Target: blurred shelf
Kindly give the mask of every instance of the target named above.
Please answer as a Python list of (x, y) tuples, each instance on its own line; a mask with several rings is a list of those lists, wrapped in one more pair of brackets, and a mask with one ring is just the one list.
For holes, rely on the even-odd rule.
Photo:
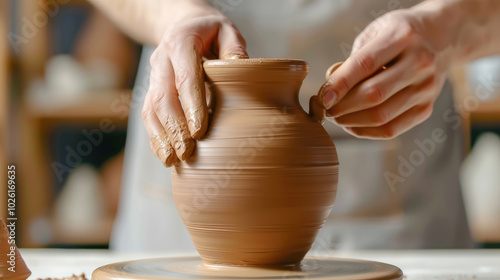
[(494, 100), (488, 102), (484, 102), (480, 103), (477, 109), (470, 111), (470, 119), (472, 123), (485, 122), (496, 122), (500, 123), (500, 96)]
[[(484, 122), (500, 122), (500, 92), (497, 92), (493, 95), (497, 97), (490, 101), (478, 101), (478, 106), (470, 110), (465, 111), (463, 110), (459, 110), (467, 125), (465, 128), (468, 135), (471, 123)], [(467, 104), (466, 100), (474, 95), (470, 85), (468, 84), (466, 74), (465, 67), (463, 66), (452, 70), (450, 77), (455, 89), (454, 92), (455, 100), (457, 107), (461, 109)]]
[(118, 123), (126, 124), (128, 117), (128, 110), (131, 99), (131, 90), (124, 90), (116, 90), (97, 92), (90, 92), (86, 94), (87, 97), (81, 100), (67, 104), (56, 105), (51, 108), (44, 108), (41, 106), (25, 102), (27, 117), (33, 119), (49, 121), (62, 121), (83, 122), (96, 121), (107, 118)]
[[(18, 70), (20, 79), (18, 85), (19, 99), (13, 100), (18, 106), (12, 109), (12, 122), (9, 133), (17, 135), (10, 147), (14, 158), (13, 162), (17, 164), (18, 194), (22, 203), (18, 209), (19, 223), (16, 243), (22, 247), (44, 247), (52, 243), (63, 244), (92, 243), (106, 243), (112, 225), (111, 221), (104, 222), (98, 230), (103, 238), (99, 239), (81, 231), (74, 234), (79, 237), (80, 241), (64, 233), (65, 226), (51, 221), (47, 221), (53, 228), (53, 239), (43, 240), (34, 236), (43, 235), (33, 225), (39, 223), (44, 226), (52, 210), (55, 199), (54, 188), (55, 184), (54, 171), (51, 166), (52, 157), (49, 143), (52, 132), (62, 126), (85, 126), (92, 127), (100, 124), (102, 120), (110, 121), (119, 129), (126, 129), (131, 98), (131, 90), (118, 89), (83, 93), (78, 99), (73, 99), (68, 95), (51, 94), (35, 96), (30, 96), (29, 91), (34, 83), (45, 76), (46, 64), (49, 58), (55, 54), (54, 33), (54, 23), (63, 16), (74, 18), (78, 9), (90, 11), (94, 8), (87, 0), (53, 1), (46, 0), (6, 1), (0, 0), (0, 13), (5, 12), (7, 16), (0, 19), (0, 34), (5, 34), (3, 23), (10, 17), (14, 20), (14, 26), (20, 33), (25, 20), (37, 23), (38, 15), (46, 15), (50, 24), (36, 24), (36, 31), (29, 35), (29, 44), (20, 44), (12, 63)], [(4, 71), (0, 67), (0, 99), (6, 90), (2, 77)], [(0, 122), (2, 116), (6, 116), (6, 110), (0, 110)], [(3, 40), (1, 44), (5, 43), (6, 47), (9, 40)], [(0, 47), (0, 62), (3, 54)], [(7, 103), (0, 102), (6, 109)], [(16, 8), (9, 9), (9, 3)], [(93, 43), (107, 43), (101, 41)], [(62, 40), (69, 37), (59, 38)]]
[[(24, 167), (19, 169), (20, 184), (27, 187), (19, 188), (20, 194), (26, 206), (20, 209), (19, 215), (23, 217), (22, 224), (23, 229), (21, 243), (23, 247), (41, 247), (49, 245), (49, 243), (41, 242), (34, 237), (31, 229), (34, 222), (47, 215), (52, 211), (54, 200), (53, 187), (56, 179), (52, 176), (54, 171), (50, 165), (51, 157), (48, 147), (48, 134), (60, 124), (71, 124), (87, 126), (100, 125), (101, 121), (111, 122), (116, 127), (122, 129), (126, 128), (131, 97), (131, 90), (119, 89), (99, 92), (87, 92), (81, 99), (76, 101), (36, 102), (25, 95), (19, 112), (19, 125), (20, 136), (18, 146), (22, 147), (17, 157), (19, 166)], [(81, 243), (61, 233), (60, 225), (55, 225), (53, 242), (59, 244), (93, 243), (104, 244), (108, 241), (102, 237), (108, 238), (111, 227), (111, 222), (101, 228), (101, 239), (93, 240), (91, 236), (83, 238)]]
[[(8, 118), (8, 112), (10, 100), (8, 91), (9, 87), (8, 85), (10, 72), (9, 63), (9, 51), (8, 40), (3, 39), (0, 43), (0, 136), (0, 165), (5, 166), (10, 161), (7, 156), (8, 146), (8, 125), (9, 127)], [(10, 20), (9, 7), (9, 1), (0, 1), (0, 38), (7, 38), (8, 31), (9, 27), (8, 24)], [(3, 183), (1, 188), (0, 186), (0, 200), (4, 203), (7, 199), (7, 184)], [(7, 218), (7, 207), (0, 207), (0, 218)], [(7, 175), (4, 171), (0, 176), (0, 182), (6, 182)]]
[(95, 222), (89, 227), (83, 228), (80, 226), (76, 226), (72, 224), (68, 225), (52, 220), (51, 223), (53, 231), (53, 239), (49, 242), (53, 247), (74, 246), (79, 246), (81, 247), (108, 244), (111, 233), (113, 227), (114, 219), (110, 217)]

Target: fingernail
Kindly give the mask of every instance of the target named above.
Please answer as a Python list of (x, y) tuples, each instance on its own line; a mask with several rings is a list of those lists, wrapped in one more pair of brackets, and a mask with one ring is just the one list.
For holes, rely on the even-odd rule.
[(178, 141), (175, 144), (175, 148), (177, 156), (181, 161), (185, 161), (192, 154), (194, 150), (195, 144), (194, 140), (190, 139), (184, 142)]
[(158, 151), (158, 156), (164, 165), (164, 166), (169, 167), (170, 167), (175, 163), (176, 159), (176, 158), (173, 153), (174, 153), (173, 149), (169, 148), (169, 149), (160, 148)]
[(335, 103), (337, 99), (337, 95), (336, 94), (332, 89), (328, 89), (323, 95), (322, 102), (323, 100), (323, 105), (326, 109), (330, 109)]
[(193, 139), (191, 138), (190, 133), (188, 126), (186, 122), (181, 120), (175, 120), (169, 116), (165, 129), (168, 135), (168, 138), (172, 140), (171, 144), (174, 149), (177, 156), (180, 160), (184, 161), (191, 155), (194, 150), (195, 143)]
[(173, 148), (169, 145), (168, 140), (168, 139), (165, 132), (161, 133), (154, 133), (151, 137), (151, 148), (155, 154), (161, 161), (166, 167), (170, 167), (175, 163), (177, 159), (174, 153), (174, 152)]

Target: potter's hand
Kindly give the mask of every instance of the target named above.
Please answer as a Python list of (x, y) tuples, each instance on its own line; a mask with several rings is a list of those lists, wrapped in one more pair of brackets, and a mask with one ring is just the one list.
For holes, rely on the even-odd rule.
[(247, 57), (245, 42), (236, 27), (222, 14), (205, 0), (89, 0), (104, 12), (122, 28), (129, 35), (140, 42), (158, 46), (151, 58), (150, 87), (147, 94), (142, 112), (143, 119), (150, 139), (152, 149), (166, 166), (172, 166), (178, 159), (185, 160), (192, 154), (195, 144), (194, 139), (199, 139), (207, 130), (207, 110), (202, 63), (202, 57), (211, 58), (234, 58)]
[(421, 31), (423, 23), (408, 10), (403, 10), (384, 15), (368, 26), (355, 40), (351, 56), (332, 74), (320, 93), (326, 112), (327, 119), (339, 125), (347, 132), (360, 138), (392, 138), (397, 136), (427, 119), (432, 113), (433, 104), (437, 97), (444, 83), (447, 66), (441, 57), (440, 52)]
[(185, 161), (192, 153), (195, 146), (194, 139), (198, 139), (203, 136), (207, 128), (208, 111), (205, 94), (204, 75), (202, 65), (202, 57), (215, 58), (234, 58), (247, 57), (245, 41), (236, 28), (229, 20), (217, 12), (213, 11), (199, 16), (193, 16), (171, 25), (165, 32), (161, 41), (151, 57), (151, 73), (149, 90), (147, 94), (142, 112), (142, 116), (149, 135), (152, 149), (167, 167), (174, 165), (178, 159)]
[[(374, 21), (356, 38), (351, 55), (330, 77), (319, 92), (319, 97), (327, 111), (326, 118), (342, 127), (346, 132), (361, 138), (386, 139), (398, 136), (427, 119), (432, 113), (433, 105), (443, 86), (445, 79), (445, 73), (453, 62), (461, 62), (490, 54), (493, 46), (499, 46), (500, 40), (492, 38), (499, 22), (500, 1), (429, 1), (409, 9), (391, 12)], [(479, 46), (478, 41), (485, 42), (486, 46)]]

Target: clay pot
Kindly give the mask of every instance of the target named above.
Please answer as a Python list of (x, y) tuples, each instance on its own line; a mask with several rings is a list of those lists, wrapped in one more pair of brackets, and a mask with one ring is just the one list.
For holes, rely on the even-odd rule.
[(192, 156), (172, 169), (173, 192), (176, 205), (195, 245), (205, 264), (224, 264), (248, 266), (287, 265), (299, 263), (313, 244), (316, 235), (328, 216), (335, 200), (338, 177), (338, 158), (334, 144), (321, 124), (309, 117), (299, 104), (298, 95), (301, 84), (308, 72), (307, 63), (301, 60), (273, 59), (237, 59), (231, 60), (211, 60), (203, 63), (208, 82), (213, 91), (212, 113), (206, 137), (197, 143), (197, 148)]
[(28, 269), (17, 248), (13, 241), (8, 241), (14, 239), (9, 239), (10, 235), (9, 231), (3, 219), (0, 219), (0, 279), (11, 280), (24, 280), (28, 278), (31, 274), (30, 270)]

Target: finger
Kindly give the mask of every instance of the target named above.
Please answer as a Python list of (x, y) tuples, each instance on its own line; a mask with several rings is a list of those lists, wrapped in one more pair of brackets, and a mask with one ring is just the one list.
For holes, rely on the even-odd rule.
[(429, 70), (413, 71), (414, 66), (412, 58), (402, 59), (386, 69), (379, 72), (356, 86), (339, 102), (332, 107), (327, 112), (327, 116), (336, 117), (377, 106), (385, 101), (398, 92), (410, 85), (423, 79), (422, 76), (429, 74)]
[(232, 59), (249, 58), (248, 54), (246, 51), (246, 42), (240, 33), (234, 25), (231, 23), (221, 25), (219, 32), (218, 38), (219, 48), (219, 57), (222, 59)]
[[(329, 91), (321, 95), (325, 87), (329, 85), (330, 84), (326, 83), (319, 89), (318, 96), (322, 96), (322, 100), (318, 97), (317, 101), (321, 103), (322, 107), (326, 109), (327, 108), (325, 104), (335, 103), (336, 97), (336, 96), (333, 91)], [(335, 71), (341, 66), (343, 62), (338, 62), (333, 64), (329, 67), (325, 73), (325, 77), (326, 81), (328, 81), (333, 73)]]
[(323, 86), (319, 94), (324, 106), (328, 109), (343, 99), (350, 90), (359, 83), (372, 75), (379, 69), (398, 57), (404, 48), (404, 44), (399, 41), (395, 41), (392, 43), (387, 43), (393, 41), (386, 35), (378, 35), (375, 39), (368, 43), (358, 51), (352, 55), (332, 74), (327, 82)]
[(190, 134), (192, 138), (197, 139), (201, 138), (205, 133), (208, 126), (208, 111), (206, 99), (204, 79), (204, 75), (200, 51), (201, 43), (195, 36), (186, 41), (188, 47), (182, 48), (178, 48), (171, 57), (171, 60), (175, 75), (175, 85), (181, 101)]
[(142, 116), (148, 135), (149, 135), (151, 148), (155, 154), (162, 162), (167, 168), (175, 164), (177, 160), (177, 157), (174, 150), (171, 146), (168, 139), (167, 135), (162, 125), (158, 119), (155, 112), (150, 100), (152, 99), (148, 95), (145, 100), (144, 106), (142, 110)]
[(428, 104), (426, 105), (416, 106), (405, 112), (393, 120), (388, 123), (378, 127), (345, 127), (344, 130), (353, 135), (359, 138), (374, 139), (391, 139), (396, 137), (409, 130), (429, 118), (432, 113), (432, 104)]
[(315, 95), (310, 98), (309, 107), (309, 115), (315, 120), (320, 123), (324, 123), (325, 112), (325, 108), (324, 110), (323, 106), (319, 100), (318, 96)]
[(195, 144), (190, 135), (185, 117), (177, 94), (173, 68), (168, 58), (163, 50), (157, 48), (151, 59), (151, 63), (152, 67), (151, 71), (150, 86), (147, 94), (151, 96), (152, 105), (157, 115), (158, 119), (166, 131), (170, 144), (174, 149), (178, 158), (184, 161), (192, 154)]
[(434, 98), (434, 90), (435, 86), (434, 78), (430, 78), (423, 83), (417, 86), (411, 86), (404, 89), (394, 95), (385, 102), (377, 106), (364, 110), (348, 114), (335, 118), (334, 122), (340, 126), (357, 127), (374, 127), (381, 126), (391, 121), (411, 108), (417, 105), (421, 105), (431, 102)]

